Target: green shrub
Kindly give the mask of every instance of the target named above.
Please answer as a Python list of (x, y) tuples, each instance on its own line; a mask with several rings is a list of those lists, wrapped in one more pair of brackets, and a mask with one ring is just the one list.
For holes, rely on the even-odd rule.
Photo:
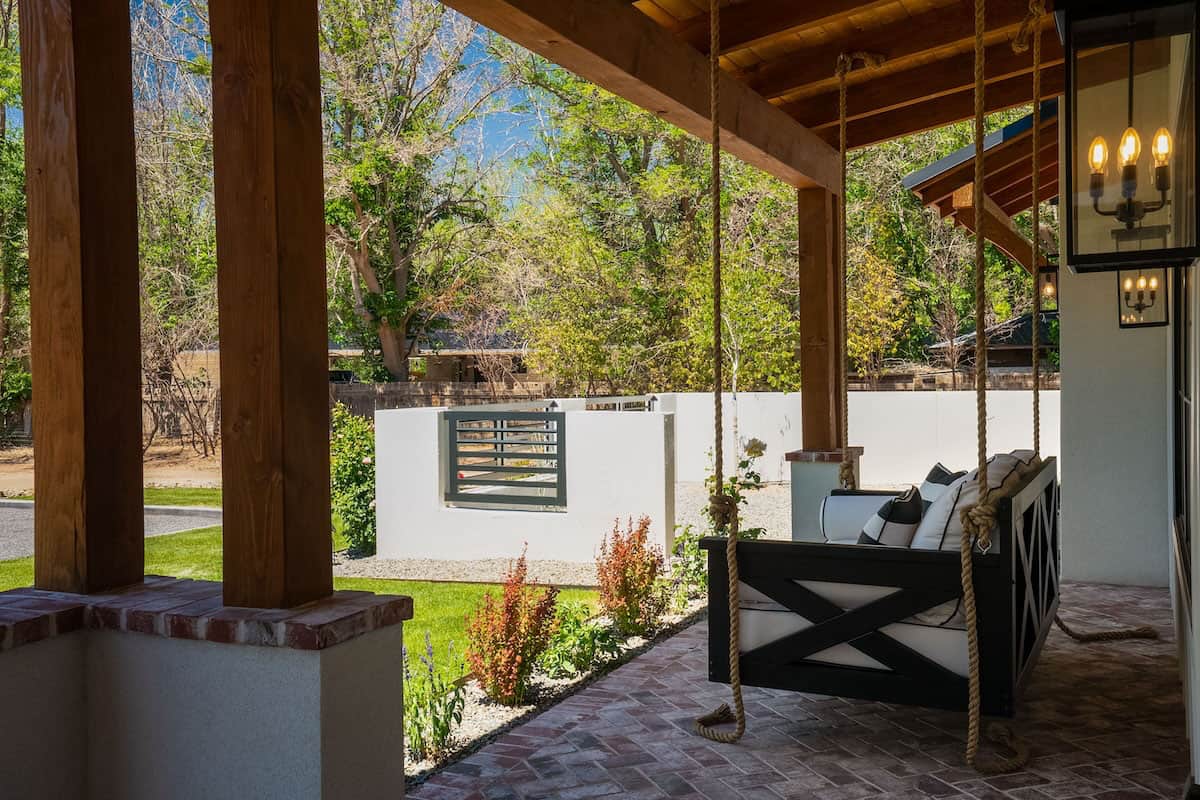
[(691, 525), (681, 526), (677, 526), (672, 551), (671, 576), (674, 587), (676, 606), (684, 606), (689, 599), (705, 595), (708, 586), (707, 554), (699, 545), (705, 533), (697, 530)]
[(476, 678), (489, 698), (504, 705), (518, 705), (524, 700), (534, 667), (549, 643), (554, 631), (557, 588), (541, 588), (526, 584), (527, 568), (524, 551), (506, 575), (500, 598), (496, 598), (490, 591), (485, 594), (475, 611), (467, 620), (468, 662)]
[(466, 697), (463, 662), (455, 657), (453, 645), (449, 645), (450, 672), (456, 673), (461, 677), (448, 680), (435, 666), (430, 632), (425, 633), (425, 653), (419, 657), (424, 669), (411, 671), (407, 647), (403, 651), (404, 687), (404, 720), (405, 738), (409, 753), (417, 761), (438, 761), (447, 754), (453, 741), (453, 731), (462, 721)]
[(640, 635), (648, 633), (657, 627), (666, 608), (668, 595), (661, 580), (664, 574), (662, 554), (659, 549), (649, 544), (648, 533), (651, 522), (648, 517), (642, 517), (635, 527), (631, 519), (623, 533), (617, 520), (611, 533), (602, 540), (596, 566), (602, 609), (610, 616), (617, 631), (625, 635)]
[(598, 621), (590, 618), (590, 609), (585, 603), (564, 603), (558, 607), (556, 615), (556, 629), (545, 652), (541, 656), (539, 663), (543, 671), (552, 678), (570, 678), (585, 672), (589, 669), (619, 654), (619, 642), (609, 628)]
[(370, 421), (352, 414), (343, 404), (336, 404), (332, 414), (331, 453), (331, 501), (333, 513), (338, 519), (338, 527), (353, 550), (366, 554), (374, 553), (376, 543), (374, 428)]

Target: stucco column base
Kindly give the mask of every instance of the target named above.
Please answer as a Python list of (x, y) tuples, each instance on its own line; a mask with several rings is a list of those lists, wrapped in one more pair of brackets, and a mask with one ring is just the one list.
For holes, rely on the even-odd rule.
[[(823, 542), (819, 524), (819, 515), (822, 502), (831, 491), (840, 487), (840, 466), (843, 460), (843, 450), (802, 450), (789, 452), (786, 457), (790, 465), (791, 481), (791, 516), (792, 540), (798, 541)], [(848, 447), (857, 482), (859, 476), (859, 464), (863, 451), (862, 447)]]

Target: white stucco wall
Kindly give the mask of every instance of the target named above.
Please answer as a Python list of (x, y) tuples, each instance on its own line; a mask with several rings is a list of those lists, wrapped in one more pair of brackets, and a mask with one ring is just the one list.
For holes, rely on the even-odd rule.
[[(860, 480), (864, 486), (886, 486), (920, 482), (933, 464), (940, 461), (953, 468), (968, 468), (976, 462), (976, 405), (973, 391), (944, 392), (853, 392), (850, 396), (850, 421), (851, 443), (865, 447)], [(739, 437), (744, 441), (756, 436), (767, 444), (766, 455), (758, 465), (765, 482), (791, 480), (785, 453), (802, 448), (800, 393), (740, 393), (738, 399)], [(679, 481), (703, 481), (710, 469), (713, 440), (713, 408), (711, 394), (660, 394), (663, 410), (674, 410), (676, 430), (676, 468)], [(989, 448), (996, 452), (1032, 446), (1031, 391), (996, 391), (988, 394)], [(1042, 391), (1042, 440), (1044, 456), (1058, 455), (1059, 432), (1059, 392)], [(723, 418), (727, 473), (733, 468), (732, 397), (725, 394)]]
[(1170, 328), (1119, 329), (1116, 309), (1117, 277), (1115, 273), (1076, 275), (1065, 269), (1060, 272), (1061, 309), (1062, 403), (1071, 411), (1062, 418), (1061, 495), (1064, 578), (1144, 585), (1166, 585), (1169, 573), (1169, 439), (1173, 436), (1170, 406)]
[(475, 559), (482, 558), (514, 558), (527, 545), (528, 558), (592, 563), (602, 538), (612, 529), (615, 518), (650, 516), (652, 540), (667, 553), (672, 545), (674, 522), (674, 416), (660, 412), (565, 411), (567, 510), (520, 510), (450, 507), (444, 503), (439, 441), (439, 409), (396, 409), (376, 412), (378, 555), (383, 558)]
[(33, 800), (86, 797), (87, 721), (84, 687), (84, 651), (87, 633), (77, 632), (18, 647), (0, 654), (0, 796)]

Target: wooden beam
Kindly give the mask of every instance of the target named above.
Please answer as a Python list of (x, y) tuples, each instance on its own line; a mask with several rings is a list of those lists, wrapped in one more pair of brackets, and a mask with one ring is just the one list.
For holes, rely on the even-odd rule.
[[(810, 3), (781, 3), (777, 0), (751, 0), (721, 9), (721, 55), (752, 46), (782, 35), (792, 35), (810, 29), (844, 21), (854, 15), (865, 13), (884, 6), (894, 5), (895, 0), (827, 0)], [(687, 20), (677, 32), (677, 36), (704, 54), (709, 52), (709, 36), (710, 14), (704, 12)]]
[[(1007, 207), (1015, 203), (1023, 203), (1022, 209), (1031, 205), (1032, 189), (1032, 177), (1027, 175), (1027, 180), (1012, 185), (994, 193), (989, 193), (989, 197), (995, 200), (1001, 207)], [(1043, 201), (1054, 195), (1048, 193), (1051, 185), (1057, 185), (1059, 174), (1059, 169), (1057, 164), (1043, 166), (1040, 172), (1039, 193)]]
[[(864, 75), (864, 80), (847, 88), (848, 120), (861, 118), (973, 88), (974, 53), (965, 53), (946, 59), (932, 62), (906, 71), (891, 73), (875, 78)], [(838, 125), (838, 91), (834, 89), (796, 102), (782, 105), (782, 109), (813, 130)], [(1007, 40), (987, 48), (985, 61), (986, 81), (990, 84), (1019, 75), (1029, 75), (1032, 82), (1032, 52), (1016, 54)], [(1043, 49), (1051, 55), (1043, 57), (1043, 68), (1062, 64), (1064, 59), (1056, 31), (1051, 28), (1043, 32)]]
[[(982, 227), (983, 235), (999, 249), (1022, 266), (1032, 274), (1037, 274), (1032, 259), (1032, 243), (1017, 229), (1012, 221), (990, 196), (984, 195), (984, 217)], [(953, 199), (956, 220), (965, 227), (973, 231), (977, 230), (973, 204), (974, 186), (969, 184), (954, 192)]]
[[(708, 59), (622, 0), (445, 0), (445, 4), (504, 36), (703, 139), (710, 139)], [(828, 144), (728, 74), (722, 73), (720, 117), (724, 150), (798, 188), (822, 187), (835, 190), (839, 182), (838, 156)]]
[(228, 606), (289, 607), (329, 595), (332, 590), (329, 467), (325, 260), (317, 0), (210, 0), (213, 53), (214, 154), (222, 382), (224, 599)]
[[(994, 198), (1013, 189), (1023, 189), (1028, 193), (1031, 182), (1032, 159), (1029, 153), (1021, 160), (989, 174), (985, 178), (985, 193)], [(1046, 176), (1056, 177), (1058, 160), (1057, 137), (1053, 137), (1042, 150), (1041, 167), (1044, 182)], [(935, 206), (941, 210), (942, 218), (953, 212), (952, 197), (952, 190), (949, 194), (936, 198), (929, 198), (922, 201), (927, 205)], [(964, 175), (958, 185), (962, 185), (973, 181), (973, 175)]]
[[(973, 161), (969, 159), (958, 166), (943, 173), (923, 186), (917, 188), (917, 192), (927, 204), (949, 198), (958, 187), (973, 180)], [(1031, 136), (1031, 130), (1022, 133), (1002, 145), (986, 151), (985, 168), (989, 176), (1018, 162), (1023, 159), (1027, 160), (1031, 147), (1029, 143)], [(1054, 117), (1044, 123), (1042, 138), (1057, 153), (1057, 118)]]
[[(974, 111), (974, 99), (973, 88), (939, 98), (850, 122), (847, 129), (848, 148), (852, 149), (943, 126), (972, 118)], [(985, 106), (987, 114), (1032, 102), (1032, 84), (1029, 76), (1018, 76), (989, 85), (985, 94)], [(1060, 65), (1044, 70), (1042, 80), (1042, 100), (1062, 94), (1064, 83), (1064, 68)], [(830, 141), (837, 139), (837, 128), (823, 129), (820, 134)]]
[[(816, 46), (786, 53), (762, 64), (745, 74), (744, 79), (750, 87), (768, 99), (782, 97), (810, 84), (833, 80), (838, 55), (848, 51), (866, 51), (884, 56), (888, 63), (897, 64), (912, 60), (925, 52), (968, 42), (974, 38), (974, 19), (970, 4), (961, 2), (956, 5), (938, 8), (912, 17), (904, 17), (885, 26), (864, 31), (852, 26), (839, 35)], [(989, 44), (1015, 30), (1028, 12), (1028, 0), (988, 0), (986, 11), (986, 26), (989, 33)]]
[(830, 450), (840, 447), (841, 413), (842, 395), (840, 389), (839, 359), (841, 355), (839, 320), (842, 308), (837, 265), (837, 197), (824, 189), (798, 190), (799, 261), (798, 270), (801, 340), (800, 352), (802, 385), (802, 441), (805, 449)]
[[(1031, 191), (1021, 197), (1017, 197), (1002, 204), (998, 202), (1005, 214), (1011, 216), (1031, 208)], [(1041, 202), (1047, 202), (1059, 195), (1059, 185), (1057, 175), (1055, 178), (1042, 185), (1039, 191)]]
[(22, 0), (19, 10), (27, 180), (31, 333), (35, 458), (35, 583), (39, 588), (87, 594), (143, 580), (143, 550), (138, 242), (129, 6), (127, 0)]

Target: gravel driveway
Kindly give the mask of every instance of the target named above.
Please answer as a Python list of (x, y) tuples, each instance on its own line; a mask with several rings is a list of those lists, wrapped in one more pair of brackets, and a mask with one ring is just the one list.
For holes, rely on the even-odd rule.
[[(0, 500), (0, 561), (32, 555), (34, 548), (34, 519), (32, 502)], [(221, 524), (221, 513), (219, 509), (150, 507), (145, 510), (145, 536), (154, 536)]]

